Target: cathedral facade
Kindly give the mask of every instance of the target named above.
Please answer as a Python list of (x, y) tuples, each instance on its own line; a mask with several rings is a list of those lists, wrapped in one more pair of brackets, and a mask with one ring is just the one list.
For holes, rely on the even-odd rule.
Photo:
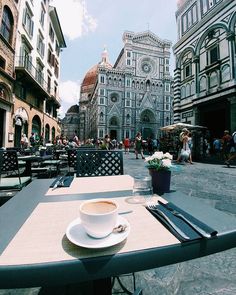
[(120, 141), (127, 137), (133, 139), (139, 130), (144, 138), (159, 136), (159, 128), (172, 122), (172, 116), (173, 80), (170, 75), (170, 67), (169, 69), (171, 41), (166, 40), (162, 40), (150, 31), (135, 34), (126, 30), (123, 35), (124, 45), (113, 67), (108, 60), (108, 54), (105, 49), (102, 55), (102, 61), (89, 70), (85, 76), (81, 85), (80, 102), (80, 139), (84, 140), (88, 138), (102, 138), (107, 134)]

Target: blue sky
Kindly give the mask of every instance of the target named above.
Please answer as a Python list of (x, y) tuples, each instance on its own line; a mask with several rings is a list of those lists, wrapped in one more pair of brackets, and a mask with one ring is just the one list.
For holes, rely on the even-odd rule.
[[(62, 118), (71, 105), (78, 103), (79, 98), (80, 84), (87, 71), (101, 60), (101, 54), (105, 45), (108, 51), (110, 63), (114, 64), (119, 53), (123, 46), (122, 37), (124, 31), (142, 32), (148, 29), (162, 39), (168, 39), (175, 45), (177, 32), (175, 18), (176, 6), (176, 0), (118, 0), (52, 0), (50, 4), (56, 7), (67, 46), (63, 51), (61, 55), (60, 94), (62, 105), (60, 112)], [(171, 63), (174, 69), (174, 60), (172, 56)]]

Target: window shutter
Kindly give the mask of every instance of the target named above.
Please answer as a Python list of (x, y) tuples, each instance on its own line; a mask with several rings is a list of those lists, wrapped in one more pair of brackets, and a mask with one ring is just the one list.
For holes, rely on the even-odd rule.
[(32, 38), (33, 35), (34, 23), (31, 19), (30, 28), (30, 35)]
[(45, 45), (46, 44), (42, 43), (42, 55), (44, 58), (45, 50)]
[(17, 65), (22, 66), (24, 65), (24, 53), (22, 45), (20, 48), (20, 54), (18, 63), (20, 63)]
[(23, 16), (22, 21), (23, 25), (26, 25), (26, 7), (23, 11)]
[(52, 66), (56, 65), (55, 64), (55, 56), (56, 55), (52, 54), (51, 63)]

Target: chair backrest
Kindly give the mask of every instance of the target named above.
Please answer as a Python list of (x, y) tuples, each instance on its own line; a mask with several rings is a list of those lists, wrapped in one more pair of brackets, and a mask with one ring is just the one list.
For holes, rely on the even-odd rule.
[(123, 151), (96, 150), (85, 150), (79, 149), (77, 152), (77, 168), (76, 175), (77, 177), (100, 176), (123, 175)]
[(7, 151), (0, 151), (0, 177), (4, 174), (8, 175), (9, 176), (18, 176), (21, 184), (20, 175), (18, 164), (17, 152), (13, 150), (9, 150)]

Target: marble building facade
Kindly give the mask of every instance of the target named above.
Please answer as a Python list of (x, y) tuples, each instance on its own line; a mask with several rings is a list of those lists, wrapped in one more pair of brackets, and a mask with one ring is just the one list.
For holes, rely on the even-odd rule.
[(104, 50), (101, 62), (96, 65), (88, 71), (84, 78), (81, 88), (80, 103), (80, 139), (84, 140), (87, 138), (102, 138), (107, 134), (119, 141), (126, 137), (133, 138), (138, 131), (141, 131), (144, 139), (151, 136), (155, 137), (159, 135), (159, 127), (172, 123), (173, 80), (170, 75), (169, 68), (171, 41), (163, 40), (150, 31), (139, 33), (125, 31), (123, 35), (124, 45), (113, 67), (109, 62), (107, 50)]
[(222, 136), (224, 130), (229, 129), (232, 133), (236, 128), (236, 2), (232, 0), (223, 1), (219, 0), (182, 0), (178, 2), (178, 9), (176, 13), (177, 26), (178, 30), (178, 40), (173, 48), (176, 59), (176, 63), (174, 79), (175, 83), (174, 98), (174, 121), (203, 125), (207, 127), (212, 138)]

